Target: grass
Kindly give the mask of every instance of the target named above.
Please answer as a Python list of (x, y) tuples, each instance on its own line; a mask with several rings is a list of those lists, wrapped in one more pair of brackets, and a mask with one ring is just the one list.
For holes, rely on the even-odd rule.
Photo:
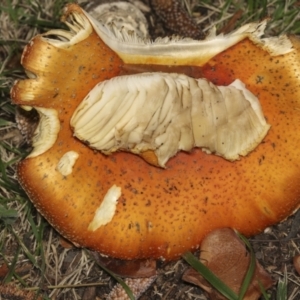
[[(216, 276), (203, 264), (200, 262), (198, 258), (191, 253), (189, 252), (188, 252), (183, 255), (184, 260), (185, 260), (196, 270), (214, 287), (227, 299), (234, 300), (238, 300), (239, 296), (233, 291)], [(249, 285), (245, 285), (247, 289), (247, 287)]]
[[(4, 287), (8, 284), (11, 290), (16, 286), (21, 289), (25, 295), (31, 291), (33, 295), (38, 294), (44, 299), (83, 299), (89, 293), (95, 296), (108, 291), (112, 283), (109, 276), (104, 273), (85, 252), (77, 249), (68, 249), (61, 246), (62, 242), (59, 236), (36, 211), (19, 185), (15, 173), (15, 164), (28, 154), (29, 149), (16, 127), (14, 119), (15, 108), (10, 102), (9, 90), (14, 80), (24, 78), (24, 72), (19, 62), (23, 48), (30, 39), (37, 33), (62, 26), (59, 21), (61, 9), (67, 1), (57, 0), (3, 0), (0, 5), (0, 158), (0, 278), (3, 282), (0, 286), (0, 296)], [(232, 1), (226, 0), (213, 1), (181, 0), (191, 14), (199, 22), (206, 32), (214, 25), (220, 31), (225, 28), (225, 24), (229, 25), (230, 30), (245, 23), (270, 17), (267, 34), (276, 35), (288, 32), (294, 34), (300, 34), (299, 1), (262, 0), (258, 1)], [(297, 292), (287, 290), (287, 282), (297, 281), (296, 288), (299, 283), (291, 274), (284, 273), (277, 289), (279, 299), (287, 299), (287, 294), (297, 296)], [(190, 292), (190, 299), (205, 299), (203, 295)], [(298, 244), (288, 250), (290, 256), (299, 251)], [(162, 287), (160, 291), (152, 291), (152, 295), (168, 294)], [(96, 286), (100, 286), (97, 291), (94, 290)]]
[[(224, 23), (234, 17), (237, 12), (242, 11), (241, 17), (234, 23), (236, 27), (246, 23), (261, 20), (268, 17), (270, 18), (267, 30), (267, 34), (273, 35), (277, 35), (285, 33), (298, 34), (300, 33), (300, 20), (299, 1), (294, 0), (294, 1), (265, 0), (259, 1), (234, 1), (230, 0), (224, 1), (213, 1), (206, 0), (198, 2), (201, 4), (195, 4), (197, 1), (185, 1), (186, 5), (190, 6), (194, 3), (196, 8), (206, 8), (210, 10), (211, 18), (208, 18), (210, 25), (205, 28), (208, 29), (214, 25), (219, 29), (223, 28)], [(190, 8), (189, 11), (195, 10), (195, 8)], [(212, 2), (217, 4), (213, 5), (212, 6)]]

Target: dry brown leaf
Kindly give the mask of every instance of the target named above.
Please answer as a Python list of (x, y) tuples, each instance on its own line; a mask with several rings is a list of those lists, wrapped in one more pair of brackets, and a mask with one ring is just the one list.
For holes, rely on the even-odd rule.
[(300, 255), (296, 255), (293, 259), (293, 264), (296, 271), (299, 276), (300, 274)]
[(3, 263), (0, 267), (0, 279), (2, 279), (8, 274), (9, 270), (9, 269), (6, 263)]
[[(234, 230), (227, 228), (216, 230), (207, 235), (201, 245), (201, 249), (200, 260), (220, 279), (238, 295), (243, 281), (249, 266), (250, 260), (250, 256), (243, 242), (239, 239)], [(261, 291), (258, 282), (260, 282), (266, 290), (271, 287), (273, 283), (272, 279), (269, 275), (257, 261), (256, 264), (256, 269), (253, 278), (245, 295), (244, 300), (255, 300), (259, 298), (261, 294)], [(193, 269), (188, 269), (182, 279), (199, 286), (209, 294), (210, 299), (219, 300), (227, 299), (218, 292), (197, 272)]]

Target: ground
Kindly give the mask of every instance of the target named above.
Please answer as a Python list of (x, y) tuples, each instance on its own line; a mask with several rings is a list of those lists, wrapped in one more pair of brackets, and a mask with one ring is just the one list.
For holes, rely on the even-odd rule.
[[(114, 279), (99, 267), (89, 251), (70, 247), (35, 210), (18, 184), (14, 171), (15, 165), (29, 150), (15, 124), (15, 108), (10, 104), (9, 90), (14, 80), (25, 76), (19, 62), (22, 49), (31, 37), (37, 33), (59, 25), (59, 13), (65, 2), (60, 0), (46, 1), (22, 0), (4, 1), (0, 5), (0, 149), (1, 153), (0, 166), (0, 276), (2, 283), (0, 287), (0, 299), (34, 299), (29, 292), (37, 293), (44, 299), (103, 299), (115, 283)], [(208, 1), (186, 0), (181, 1), (195, 19), (200, 22), (204, 31), (214, 23), (220, 31), (229, 25), (230, 30), (242, 23), (252, 21), (269, 15), (272, 20), (268, 28), (268, 34), (273, 35), (288, 31), (298, 35), (299, 22), (298, 1), (221, 1)], [(276, 283), (270, 291), (271, 299), (298, 299), (300, 294), (300, 279), (293, 266), (293, 258), (300, 253), (300, 238), (297, 234), (299, 226), (297, 218), (291, 217), (285, 222), (267, 229), (261, 234), (250, 239), (251, 244), (259, 261), (273, 277)], [(140, 299), (206, 299), (204, 293), (197, 287), (183, 282), (181, 278), (188, 265), (182, 260), (167, 264), (160, 263), (158, 278)], [(158, 18), (147, 0), (137, 1), (131, 3), (139, 6), (145, 14), (149, 23), (149, 28), (152, 38), (159, 36), (172, 34)], [(278, 279), (283, 279), (285, 271), (288, 279), (288, 298), (276, 298)], [(296, 229), (293, 235), (289, 236), (292, 227)], [(21, 291), (15, 290), (16, 285)]]

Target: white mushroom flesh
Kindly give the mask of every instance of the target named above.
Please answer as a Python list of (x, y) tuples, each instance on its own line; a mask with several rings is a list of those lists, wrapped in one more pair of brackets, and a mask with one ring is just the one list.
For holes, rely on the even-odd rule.
[[(174, 37), (159, 38), (154, 41), (147, 38), (141, 37), (140, 32), (136, 30), (133, 31), (126, 28), (121, 29), (113, 23), (110, 25), (105, 24), (107, 20), (105, 18), (96, 20), (92, 15), (83, 10), (81, 12), (77, 11), (73, 11), (69, 14), (68, 19), (65, 23), (70, 29), (70, 31), (62, 30), (51, 30), (42, 36), (51, 44), (61, 48), (67, 48), (85, 39), (94, 30), (105, 44), (115, 52), (127, 64), (146, 63), (148, 60), (155, 64), (172, 65), (195, 65), (199, 66), (203, 65), (213, 57), (241, 41), (248, 38), (252, 41), (259, 47), (267, 51), (273, 56), (280, 55), (293, 51), (292, 45), (288, 37), (285, 34), (275, 38), (262, 38), (268, 20), (257, 23), (249, 23), (226, 35), (222, 34), (216, 35), (214, 27), (204, 40), (193, 40), (188, 38)], [(100, 18), (97, 13), (96, 18)]]
[(94, 218), (93, 219), (90, 223), (88, 227), (88, 230), (93, 231), (97, 230), (100, 227), (105, 225), (110, 222), (115, 214), (117, 203), (118, 200), (121, 195), (121, 188), (115, 185), (113, 185), (107, 192), (102, 202), (95, 212)]
[(124, 30), (135, 34), (141, 38), (145, 39), (149, 38), (148, 25), (147, 21), (145, 17), (138, 7), (130, 3), (124, 2), (115, 2), (100, 4), (95, 2), (91, 2), (87, 4), (85, 9), (93, 18), (97, 20), (101, 23), (110, 26), (112, 23), (120, 31)]
[(37, 127), (34, 133), (32, 140), (33, 151), (29, 155), (28, 157), (35, 157), (45, 152), (52, 147), (57, 139), (58, 134), (60, 130), (60, 122), (58, 118), (58, 114), (56, 110), (47, 108), (38, 107), (34, 107), (39, 114), (39, 122)]
[(43, 34), (43, 38), (51, 44), (59, 48), (67, 49), (72, 46), (84, 40), (92, 33), (93, 29), (90, 22), (88, 20), (84, 15), (74, 11), (70, 16), (68, 21), (65, 21), (66, 25), (69, 27), (70, 31), (59, 29), (50, 30)]
[(75, 136), (86, 143), (91, 147), (99, 150), (106, 154), (121, 150), (129, 151), (138, 154), (151, 150), (157, 157), (159, 166), (165, 167), (166, 162), (180, 150), (191, 151), (193, 147), (199, 147), (232, 161), (238, 159), (240, 155), (246, 155), (260, 143), (270, 128), (265, 119), (258, 99), (238, 80), (228, 86), (216, 86), (205, 79), (196, 79), (180, 74), (154, 73), (145, 73), (136, 75), (118, 77), (99, 83), (80, 104), (72, 116), (71, 123)]
[(78, 159), (79, 155), (77, 152), (73, 151), (68, 151), (62, 156), (57, 165), (56, 170), (62, 174), (65, 177), (71, 174), (73, 170), (73, 168), (75, 164), (77, 159)]

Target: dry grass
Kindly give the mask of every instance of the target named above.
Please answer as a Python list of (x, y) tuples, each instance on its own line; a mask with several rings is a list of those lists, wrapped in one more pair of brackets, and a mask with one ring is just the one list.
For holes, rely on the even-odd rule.
[[(63, 247), (61, 238), (35, 210), (18, 184), (15, 173), (15, 165), (29, 150), (18, 130), (14, 121), (15, 108), (10, 104), (9, 90), (14, 80), (25, 76), (19, 63), (22, 49), (29, 39), (39, 32), (59, 25), (59, 11), (66, 1), (58, 0), (12, 0), (3, 0), (0, 5), (0, 155), (0, 272), (0, 299), (12, 299), (16, 293), (15, 286), (24, 294), (15, 299), (25, 299), (30, 296), (29, 290), (45, 299), (104, 299), (104, 296), (115, 282), (97, 266), (87, 251)], [(230, 29), (240, 24), (268, 16), (273, 19), (268, 28), (268, 34), (273, 35), (285, 32), (300, 33), (298, 1), (210, 1), (182, 0), (190, 13), (201, 25), (205, 32), (215, 24), (219, 30), (225, 29), (225, 24), (230, 25)], [(298, 237), (282, 242), (278, 242), (289, 232), (293, 217), (285, 222), (254, 238), (252, 242), (257, 257), (276, 280), (283, 277), (283, 272), (287, 267), (288, 287), (288, 299), (300, 299), (300, 281), (292, 266), (291, 261), (294, 256), (300, 253), (300, 241)], [(188, 266), (181, 261), (161, 266), (158, 278), (142, 299), (207, 299), (199, 289), (181, 281), (181, 274)], [(149, 21), (152, 36), (169, 34), (150, 9), (146, 14)], [(271, 299), (275, 299), (276, 287), (272, 291)], [(144, 0), (144, 5), (148, 7), (148, 1)]]

